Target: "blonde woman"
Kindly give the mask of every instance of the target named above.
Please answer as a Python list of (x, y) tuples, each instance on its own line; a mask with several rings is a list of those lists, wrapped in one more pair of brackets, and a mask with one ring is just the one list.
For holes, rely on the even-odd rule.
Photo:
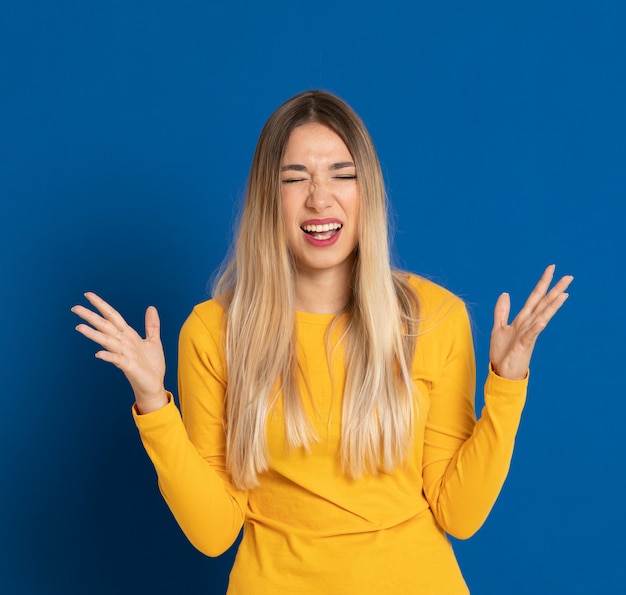
[(196, 306), (180, 332), (178, 393), (183, 419), (164, 383), (165, 361), (159, 337), (159, 316), (152, 306), (146, 312), (146, 339), (142, 339), (109, 304), (91, 292), (85, 295), (99, 313), (78, 305), (72, 310), (85, 321), (76, 330), (103, 347), (96, 356), (121, 368), (136, 394), (133, 412), (144, 446), (156, 469), (160, 490), (185, 534), (198, 550), (216, 557), (231, 546), (243, 528), (243, 536), (230, 577), (228, 594), (341, 594), (468, 593), (446, 534), (467, 539), (484, 523), (506, 477), (525, 396), (530, 358), (538, 335), (567, 298), (571, 276), (563, 277), (550, 289), (555, 267), (547, 268), (519, 315), (509, 324), (509, 296), (502, 294), (496, 304), (484, 409), (477, 422), (474, 407), (475, 375), (474, 352), (467, 312), (461, 300), (430, 281), (390, 268), (385, 189), (377, 156), (365, 126), (349, 106), (330, 93), (311, 91), (292, 97), (273, 113), (259, 136), (234, 252), (216, 285), (213, 299)]

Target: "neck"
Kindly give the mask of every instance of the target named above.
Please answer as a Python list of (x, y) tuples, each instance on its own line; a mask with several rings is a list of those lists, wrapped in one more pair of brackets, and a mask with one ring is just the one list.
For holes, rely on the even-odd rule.
[(295, 283), (295, 305), (297, 310), (305, 312), (320, 314), (336, 314), (342, 311), (348, 302), (351, 290), (350, 284), (351, 271), (344, 271), (330, 270), (313, 272), (301, 271), (297, 272)]

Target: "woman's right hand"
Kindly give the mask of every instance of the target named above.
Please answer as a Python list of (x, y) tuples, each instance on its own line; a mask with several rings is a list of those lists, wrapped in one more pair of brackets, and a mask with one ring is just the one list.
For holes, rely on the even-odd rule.
[(152, 306), (148, 307), (145, 316), (146, 338), (141, 337), (112, 306), (94, 293), (86, 292), (85, 297), (101, 314), (80, 305), (75, 306), (70, 310), (89, 324), (79, 324), (75, 329), (104, 348), (95, 354), (97, 358), (112, 363), (122, 371), (130, 383), (135, 395), (137, 409), (141, 415), (157, 410), (168, 403), (168, 397), (164, 389), (165, 365), (165, 357), (160, 338), (160, 323), (157, 310)]

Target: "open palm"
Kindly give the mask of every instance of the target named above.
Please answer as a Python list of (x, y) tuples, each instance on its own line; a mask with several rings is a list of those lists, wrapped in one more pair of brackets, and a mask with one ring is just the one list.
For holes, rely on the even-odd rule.
[(159, 408), (167, 403), (167, 396), (164, 389), (165, 363), (164, 353), (160, 338), (160, 323), (157, 309), (151, 306), (146, 311), (145, 319), (146, 335), (145, 340), (134, 330), (114, 308), (96, 294), (88, 292), (84, 296), (101, 314), (79, 305), (73, 307), (72, 311), (85, 321), (77, 326), (76, 330), (101, 346), (103, 350), (97, 352), (96, 357), (113, 364), (123, 371), (132, 387), (140, 414)]
[(514, 380), (523, 379), (527, 374), (535, 344), (539, 335), (569, 296), (565, 291), (573, 280), (573, 276), (564, 276), (549, 290), (550, 285), (554, 277), (555, 265), (550, 265), (545, 271), (520, 312), (509, 325), (508, 321), (510, 310), (510, 296), (505, 293), (498, 298), (494, 312), (494, 325), (491, 336), (490, 359), (494, 371), (500, 376)]

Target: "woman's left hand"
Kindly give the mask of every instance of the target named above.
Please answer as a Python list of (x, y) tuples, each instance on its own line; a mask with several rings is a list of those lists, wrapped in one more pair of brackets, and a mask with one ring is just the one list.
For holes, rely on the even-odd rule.
[(569, 296), (565, 291), (573, 280), (573, 276), (564, 276), (548, 291), (554, 275), (555, 265), (550, 265), (545, 271), (520, 312), (510, 325), (508, 321), (510, 310), (510, 297), (506, 292), (498, 298), (494, 312), (494, 325), (491, 336), (490, 359), (493, 371), (499, 376), (513, 380), (520, 380), (526, 377), (534, 347), (538, 336)]

